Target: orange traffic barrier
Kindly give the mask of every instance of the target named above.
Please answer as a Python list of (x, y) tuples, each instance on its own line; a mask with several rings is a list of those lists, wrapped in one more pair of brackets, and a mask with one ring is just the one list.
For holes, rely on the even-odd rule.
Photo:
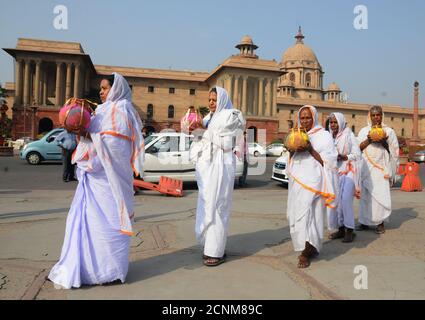
[(183, 197), (183, 184), (182, 180), (174, 179), (168, 177), (162, 176), (160, 178), (159, 184), (150, 183), (142, 180), (134, 179), (133, 184), (134, 188), (142, 188), (157, 191), (163, 194), (166, 194), (178, 197)]
[(419, 174), (420, 172), (420, 165), (414, 162), (409, 162), (405, 165), (404, 172), (401, 173), (405, 175), (405, 176), (402, 183), (401, 190), (407, 192), (422, 191), (422, 186)]

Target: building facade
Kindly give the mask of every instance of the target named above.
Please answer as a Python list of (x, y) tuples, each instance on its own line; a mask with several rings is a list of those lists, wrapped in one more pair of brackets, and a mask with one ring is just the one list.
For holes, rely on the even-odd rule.
[[(15, 59), (15, 83), (6, 83), (8, 102), (13, 122), (13, 139), (25, 136), (35, 136), (58, 126), (58, 111), (69, 97), (81, 97), (98, 101), (99, 83), (103, 76), (118, 72), (126, 78), (131, 86), (133, 103), (149, 131), (159, 131), (165, 128), (180, 130), (180, 120), (190, 106), (200, 108), (208, 106), (208, 91), (215, 85), (222, 86), (228, 91), (234, 106), (242, 111), (247, 120), (247, 128), (254, 129), (254, 140), (259, 129), (266, 129), (266, 142), (282, 139), (289, 129), (295, 125), (297, 110), (304, 104), (317, 106), (323, 124), (331, 112), (339, 111), (345, 114), (348, 123), (356, 134), (367, 123), (366, 118), (371, 105), (365, 104), (348, 103), (341, 98), (341, 90), (336, 83), (331, 83), (326, 90), (323, 86), (324, 71), (312, 49), (304, 43), (304, 36), (300, 28), (295, 38), (295, 44), (284, 52), (280, 62), (261, 59), (256, 53), (257, 47), (249, 36), (245, 36), (236, 47), (240, 52), (229, 57), (211, 72), (183, 71), (95, 65), (79, 43), (19, 38), (16, 47), (3, 49)], [(398, 136), (411, 139), (414, 131), (413, 109), (396, 106), (384, 106), (386, 123), (394, 128)], [(425, 111), (420, 109), (417, 113), (418, 137), (419, 141), (425, 142)]]

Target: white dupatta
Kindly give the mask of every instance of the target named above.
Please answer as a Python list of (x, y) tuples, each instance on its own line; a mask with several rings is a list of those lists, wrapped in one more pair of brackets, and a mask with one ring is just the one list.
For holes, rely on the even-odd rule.
[(119, 73), (114, 73), (114, 82), (107, 97), (106, 102), (98, 106), (89, 129), (95, 150), (106, 173), (118, 210), (120, 225), (116, 226), (123, 234), (132, 235), (132, 218), (134, 217), (133, 206), (134, 197), (133, 184), (133, 173), (139, 175), (142, 171), (142, 167), (144, 159), (144, 140), (141, 132), (142, 128), (142, 122), (137, 112), (134, 108), (131, 102), (131, 90), (126, 80)]

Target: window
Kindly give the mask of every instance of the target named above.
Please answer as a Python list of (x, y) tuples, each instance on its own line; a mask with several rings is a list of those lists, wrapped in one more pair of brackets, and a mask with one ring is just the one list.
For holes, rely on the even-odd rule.
[(402, 122), (406, 121), (405, 120), (404, 116), (402, 119)]
[(290, 114), (293, 115), (294, 114), (294, 110), (290, 110)]
[(190, 89), (190, 95), (195, 95), (196, 94), (196, 90), (194, 89)]
[(306, 82), (306, 86), (309, 87), (310, 87), (311, 79), (311, 74), (309, 73), (307, 73), (305, 78)]
[(151, 146), (147, 151), (147, 153), (172, 152), (178, 152), (179, 150), (179, 137), (177, 136), (167, 136), (160, 139)]
[(294, 73), (290, 73), (290, 81), (295, 82), (295, 74)]
[(152, 119), (153, 117), (153, 105), (151, 104), (150, 103), (147, 107), (147, 119)]
[(171, 104), (168, 108), (168, 118), (174, 118), (174, 106), (172, 105)]
[(355, 119), (356, 117), (356, 115), (354, 114), (352, 114), (352, 119)]
[(391, 117), (391, 121), (394, 121), (394, 117)]
[(175, 88), (169, 88), (169, 94), (174, 94), (175, 92)]
[(401, 133), (402, 137), (406, 136), (405, 135), (405, 130), (406, 129), (402, 128)]
[(353, 133), (355, 134), (355, 125), (352, 125), (352, 129), (351, 127)]
[(129, 85), (131, 92), (133, 92), (133, 85)]
[(150, 93), (154, 93), (154, 86), (148, 86), (148, 92)]

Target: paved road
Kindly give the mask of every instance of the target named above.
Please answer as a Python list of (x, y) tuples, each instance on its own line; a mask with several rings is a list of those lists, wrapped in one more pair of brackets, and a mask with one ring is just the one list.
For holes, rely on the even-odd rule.
[[(33, 166), (15, 156), (16, 157), (0, 157), (0, 189), (33, 190), (74, 190), (76, 186), (77, 182), (72, 182), (66, 183), (62, 181), (62, 164), (57, 162), (43, 163), (40, 165)], [(274, 162), (277, 157), (269, 157), (261, 159), (266, 161), (266, 171), (260, 175), (250, 175), (247, 180), (249, 184), (247, 189), (258, 188), (274, 189), (278, 190), (282, 188), (281, 184), (270, 179)], [(196, 183), (187, 183), (184, 187), (189, 190), (196, 190)]]

